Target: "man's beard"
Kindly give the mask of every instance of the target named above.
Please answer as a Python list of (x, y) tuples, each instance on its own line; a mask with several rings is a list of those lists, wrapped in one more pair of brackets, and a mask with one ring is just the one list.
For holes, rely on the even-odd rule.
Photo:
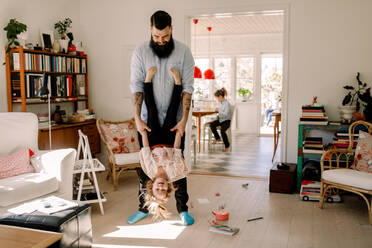
[(167, 58), (172, 52), (174, 48), (174, 41), (172, 37), (170, 39), (165, 45), (159, 45), (154, 41), (152, 37), (151, 36), (150, 46), (153, 52), (160, 58)]

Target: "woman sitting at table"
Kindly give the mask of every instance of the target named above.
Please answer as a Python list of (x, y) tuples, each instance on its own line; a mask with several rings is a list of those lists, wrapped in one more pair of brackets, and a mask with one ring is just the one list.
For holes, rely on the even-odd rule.
[(218, 90), (214, 94), (218, 103), (217, 104), (217, 109), (218, 113), (217, 120), (213, 121), (210, 125), (211, 130), (214, 136), (215, 140), (213, 143), (214, 144), (221, 140), (220, 136), (217, 131), (217, 127), (220, 126), (221, 128), (221, 133), (222, 139), (224, 143), (225, 148), (221, 151), (224, 152), (228, 151), (230, 144), (228, 138), (226, 134), (226, 130), (230, 127), (232, 115), (231, 106), (230, 104), (225, 97), (227, 96), (227, 92), (225, 88), (222, 88)]

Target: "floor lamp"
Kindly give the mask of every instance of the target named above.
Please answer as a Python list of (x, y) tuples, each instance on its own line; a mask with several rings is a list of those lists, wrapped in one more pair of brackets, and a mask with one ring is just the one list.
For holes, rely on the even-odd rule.
[(48, 107), (48, 119), (49, 137), (49, 149), (52, 150), (51, 135), (51, 113), (50, 98), (50, 94), (48, 78), (49, 78), (44, 72), (43, 77), (42, 86), (40, 90), (40, 96), (44, 96), (47, 95)]

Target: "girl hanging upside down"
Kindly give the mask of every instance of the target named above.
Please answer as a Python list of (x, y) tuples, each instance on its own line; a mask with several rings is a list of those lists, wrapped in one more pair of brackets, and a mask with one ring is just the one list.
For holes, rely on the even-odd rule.
[[(140, 152), (140, 159), (142, 170), (150, 179), (146, 184), (145, 205), (153, 216), (153, 220), (157, 221), (167, 218), (169, 214), (165, 205), (170, 195), (174, 188), (172, 183), (187, 176), (188, 169), (185, 163), (182, 152), (180, 148), (181, 140), (181, 135), (170, 131), (177, 123), (176, 119), (181, 100), (182, 88), (180, 76), (178, 70), (171, 68), (170, 70), (175, 82), (172, 95), (171, 101), (169, 105), (163, 126), (160, 127), (157, 108), (154, 100), (152, 79), (157, 70), (154, 66), (147, 71), (144, 87), (144, 98), (148, 114), (148, 120), (147, 124), (151, 132), (144, 131), (141, 135), (143, 147)], [(169, 140), (174, 140), (173, 146), (169, 144)]]

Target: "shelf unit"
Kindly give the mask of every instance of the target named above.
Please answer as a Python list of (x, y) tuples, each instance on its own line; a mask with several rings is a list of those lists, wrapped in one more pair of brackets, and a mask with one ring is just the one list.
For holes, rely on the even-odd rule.
[(312, 130), (320, 130), (325, 131), (332, 132), (336, 133), (339, 130), (344, 129), (348, 129), (349, 125), (317, 125), (303, 124), (299, 124), (298, 133), (298, 147), (297, 166), (296, 181), (298, 190), (301, 186), (303, 164), (307, 158), (308, 159), (320, 160), (321, 156), (322, 156), (323, 152), (319, 151), (309, 152), (304, 152), (303, 143), (308, 133)]
[[(80, 202), (89, 203), (99, 203), (101, 214), (104, 215), (104, 209), (102, 203), (107, 201), (107, 200), (100, 191), (96, 175), (96, 172), (105, 171), (104, 165), (97, 159), (92, 157), (89, 143), (88, 136), (84, 134), (81, 130), (78, 130), (79, 140), (78, 149), (74, 166), (73, 170), (73, 174), (77, 176), (74, 182), (74, 199)], [(83, 199), (84, 194), (93, 196), (94, 199)], [(88, 185), (84, 185), (84, 180), (88, 180)]]
[[(41, 97), (27, 97), (26, 88), (26, 76), (32, 74), (39, 74), (41, 77), (44, 73), (49, 76), (62, 76), (71, 77), (72, 84), (74, 84), (75, 92), (71, 91), (71, 95), (67, 96), (51, 96), (51, 103), (57, 103), (70, 102), (74, 103), (75, 112), (77, 109), (77, 102), (85, 102), (85, 108), (89, 108), (89, 98), (88, 91), (89, 93), (88, 82), (88, 55), (83, 56), (49, 52), (50, 51), (44, 51), (25, 49), (20, 45), (18, 48), (12, 49), (6, 55), (6, 72), (7, 84), (8, 106), (8, 111), (12, 113), (14, 105), (21, 105), (22, 111), (27, 112), (27, 105), (38, 104), (46, 104), (48, 103), (46, 99)], [(28, 65), (32, 64), (26, 61), (26, 55), (31, 54), (36, 56), (41, 55), (50, 56), (50, 58), (61, 58), (61, 61), (57, 62), (61, 69), (65, 68), (64, 72), (49, 70), (44, 70), (47, 64), (46, 59), (41, 61), (37, 60), (31, 62), (45, 65), (39, 70), (26, 70), (26, 62)], [(84, 75), (84, 81), (85, 94), (81, 95), (77, 94), (77, 75)], [(70, 61), (78, 61), (78, 68), (82, 67), (79, 63), (84, 64), (84, 73), (82, 70), (78, 72), (70, 71), (68, 66), (73, 62)], [(18, 89), (15, 85), (19, 80), (19, 84), (20, 96), (13, 96), (12, 89)], [(18, 52), (17, 61), (14, 62), (13, 55)], [(19, 65), (19, 69), (14, 70), (14, 64)], [(74, 64), (71, 67), (76, 68)], [(65, 61), (71, 62), (69, 64)]]

